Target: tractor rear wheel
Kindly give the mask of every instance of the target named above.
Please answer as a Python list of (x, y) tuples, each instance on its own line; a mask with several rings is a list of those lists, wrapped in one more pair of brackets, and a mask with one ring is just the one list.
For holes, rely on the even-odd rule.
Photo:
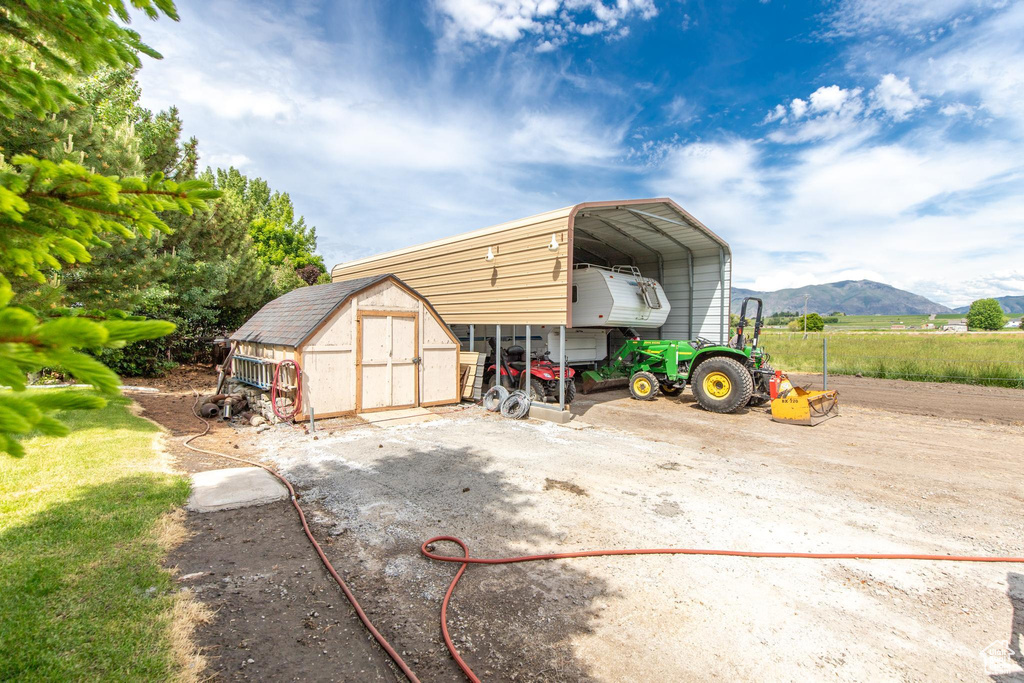
[(630, 393), (634, 399), (648, 401), (656, 398), (659, 386), (659, 382), (653, 373), (641, 371), (633, 374), (630, 378), (629, 383)]
[(727, 413), (732, 412), (746, 405), (750, 399), (753, 391), (752, 377), (743, 364), (732, 358), (726, 357), (713, 357), (701, 363), (694, 372), (691, 386), (700, 406), (707, 410), (718, 413)]

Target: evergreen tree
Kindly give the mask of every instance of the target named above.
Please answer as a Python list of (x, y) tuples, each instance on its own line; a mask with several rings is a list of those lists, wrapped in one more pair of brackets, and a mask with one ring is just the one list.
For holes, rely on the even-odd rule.
[[(102, 175), (68, 159), (53, 161), (30, 151), (0, 158), (0, 383), (12, 386), (14, 392), (0, 394), (0, 450), (19, 456), (25, 452), (17, 439), (34, 431), (51, 435), (67, 434), (67, 428), (53, 416), (59, 410), (102, 407), (102, 396), (78, 392), (25, 392), (26, 374), (47, 367), (59, 367), (102, 393), (117, 393), (118, 377), (84, 350), (120, 348), (133, 341), (159, 337), (173, 330), (173, 323), (129, 317), (119, 310), (53, 309), (43, 319), (31, 308), (10, 305), (14, 293), (10, 280), (46, 283), (45, 271), (60, 271), (65, 265), (91, 261), (90, 250), (110, 245), (105, 239), (114, 234), (128, 240), (171, 231), (159, 213), (209, 211), (207, 201), (221, 194), (199, 179), (177, 182), (158, 172), (142, 178)], [(139, 64), (138, 52), (159, 56), (140, 41), (138, 34), (122, 25), (130, 20), (126, 7), (118, 0), (9, 0), (0, 9), (0, 115), (13, 119), (27, 111), (45, 122), (46, 116), (69, 104), (86, 104), (60, 77), (94, 73), (103, 64), (116, 68)], [(132, 4), (154, 19), (161, 14), (177, 19), (171, 0), (132, 0)]]

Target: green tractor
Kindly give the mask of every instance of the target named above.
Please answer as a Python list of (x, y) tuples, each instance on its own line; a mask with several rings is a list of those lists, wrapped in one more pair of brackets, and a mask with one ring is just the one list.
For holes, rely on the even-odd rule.
[[(678, 396), (689, 384), (700, 406), (712, 412), (729, 413), (747, 405), (761, 405), (770, 399), (769, 383), (775, 371), (769, 364), (769, 356), (758, 344), (762, 323), (762, 300), (748, 296), (743, 302), (735, 338), (731, 345), (721, 345), (702, 338), (690, 341), (668, 340), (643, 340), (633, 333), (603, 368), (582, 372), (584, 393), (626, 384), (634, 398), (640, 400), (653, 400), (659, 391), (668, 396)], [(745, 333), (747, 304), (751, 301), (758, 303), (752, 338), (748, 345)]]

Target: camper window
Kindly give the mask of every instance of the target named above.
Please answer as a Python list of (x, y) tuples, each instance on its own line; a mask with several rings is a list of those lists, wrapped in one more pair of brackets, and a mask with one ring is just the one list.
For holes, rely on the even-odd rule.
[(578, 299), (578, 289), (577, 285), (572, 285), (571, 298), (572, 303), (577, 303)]

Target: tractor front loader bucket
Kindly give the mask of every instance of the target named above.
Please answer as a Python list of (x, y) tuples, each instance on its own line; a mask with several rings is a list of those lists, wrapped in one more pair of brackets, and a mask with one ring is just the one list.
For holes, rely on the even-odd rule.
[(838, 392), (834, 390), (806, 390), (795, 386), (793, 389), (771, 401), (771, 412), (773, 421), (784, 423), (813, 426), (839, 414)]
[(628, 377), (620, 374), (603, 374), (599, 371), (591, 370), (582, 372), (582, 380), (580, 389), (583, 394), (587, 394), (599, 391), (603, 391), (618, 388), (625, 388), (628, 384)]

